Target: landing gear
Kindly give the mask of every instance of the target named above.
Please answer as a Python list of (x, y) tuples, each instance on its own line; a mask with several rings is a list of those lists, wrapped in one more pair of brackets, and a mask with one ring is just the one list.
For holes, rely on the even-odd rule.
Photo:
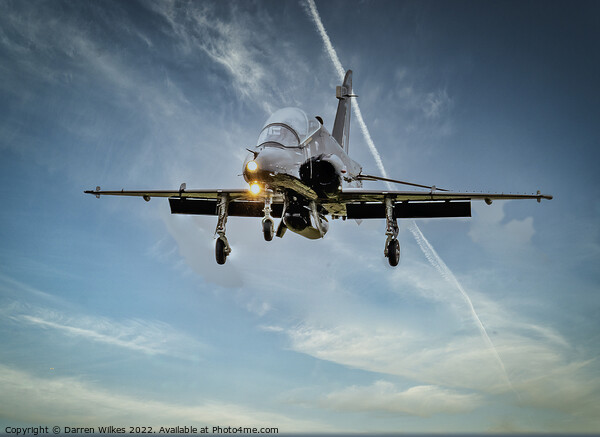
[(272, 219), (270, 218), (264, 218), (262, 222), (263, 232), (264, 238), (266, 241), (270, 241), (273, 239), (274, 233), (274, 223)]
[(221, 265), (225, 264), (227, 256), (230, 254), (231, 250), (225, 235), (228, 210), (228, 204), (229, 200), (226, 194), (219, 195), (219, 198), (217, 207), (218, 213), (218, 221), (215, 234), (218, 235), (215, 246), (215, 255), (217, 263)]
[(398, 239), (393, 239), (388, 242), (387, 248), (387, 255), (389, 264), (394, 267), (398, 265), (400, 258), (400, 245)]
[(221, 265), (225, 264), (227, 255), (225, 251), (226, 243), (222, 238), (218, 238), (216, 241), (215, 250), (215, 254), (217, 263)]
[(272, 191), (269, 196), (268, 194), (265, 199), (265, 205), (263, 210), (264, 214), (264, 219), (263, 217), (262, 223), (263, 233), (265, 241), (272, 241), (275, 232), (274, 229), (274, 221), (271, 215)]
[(284, 222), (283, 218), (282, 218), (279, 224), (276, 232), (276, 236), (280, 238), (283, 238), (283, 236), (285, 233), (287, 229), (287, 227)]
[(398, 265), (400, 258), (400, 245), (398, 239), (399, 228), (397, 222), (394, 212), (394, 203), (392, 199), (387, 196), (385, 200), (386, 218), (386, 235), (387, 237), (384, 250), (384, 256), (388, 258), (389, 265), (393, 267)]

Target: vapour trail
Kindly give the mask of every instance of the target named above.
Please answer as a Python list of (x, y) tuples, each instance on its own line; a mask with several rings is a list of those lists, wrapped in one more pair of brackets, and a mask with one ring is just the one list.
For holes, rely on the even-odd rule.
[(470, 298), (462, 286), (453, 273), (437, 253), (433, 247), (422, 233), (413, 219), (409, 228), (419, 246), (429, 261), (447, 281), (453, 285), (459, 290), (468, 306), (482, 337), (490, 350), (498, 362), (501, 368), (507, 384), (514, 393), (518, 395), (513, 386), (509, 378), (503, 362), (478, 315), (477, 314)]
[[(338, 74), (340, 81), (343, 81), (345, 75), (345, 71), (341, 63), (325, 29), (315, 4), (314, 0), (307, 0), (307, 2), (311, 16), (316, 25), (318, 31), (323, 40), (326, 51), (331, 59)], [(351, 106), (359, 125), (361, 131), (374, 158), (378, 168), (384, 178), (389, 178), (383, 164), (381, 157), (376, 148), (368, 130), (357, 102), (355, 102)], [(386, 182), (386, 184), (389, 190), (393, 189), (392, 183)]]
[[(457, 288), (466, 302), (475, 321), (482, 337), (498, 362), (502, 371), (507, 384), (514, 393), (516, 393), (506, 371), (504, 364), (479, 317), (476, 312), (471, 300), (466, 292), (455, 276), (422, 233), (414, 220), (413, 220), (409, 228), (425, 256), (433, 267), (449, 282)], [(307, 2), (310, 14), (324, 43), (327, 52), (336, 70), (341, 82), (344, 79), (345, 71), (325, 29), (315, 4), (314, 0), (306, 0)], [(383, 163), (361, 114), (358, 102), (354, 101), (352, 107), (359, 124), (362, 133), (366, 141), (380, 171), (383, 177), (388, 178)], [(392, 189), (391, 183), (386, 182), (388, 189)]]

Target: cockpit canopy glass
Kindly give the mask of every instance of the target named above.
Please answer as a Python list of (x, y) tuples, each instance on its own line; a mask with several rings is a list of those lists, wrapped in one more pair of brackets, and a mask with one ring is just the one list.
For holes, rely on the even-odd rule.
[(317, 119), (309, 120), (306, 114), (301, 109), (288, 107), (279, 110), (272, 114), (265, 123), (264, 127), (259, 136), (257, 143), (259, 145), (270, 142), (279, 144), (285, 147), (298, 147), (321, 126)]

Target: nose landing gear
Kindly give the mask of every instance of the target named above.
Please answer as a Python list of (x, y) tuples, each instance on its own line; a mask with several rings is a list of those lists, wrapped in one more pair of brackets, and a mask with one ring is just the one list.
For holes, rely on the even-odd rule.
[(263, 210), (264, 212), (264, 217), (262, 221), (262, 226), (264, 238), (267, 241), (272, 241), (274, 234), (274, 221), (271, 215), (271, 208), (272, 196), (268, 195), (265, 199), (265, 205)]
[(270, 241), (273, 239), (274, 233), (274, 224), (273, 220), (269, 217), (265, 217), (262, 222), (263, 232), (264, 238), (266, 241)]

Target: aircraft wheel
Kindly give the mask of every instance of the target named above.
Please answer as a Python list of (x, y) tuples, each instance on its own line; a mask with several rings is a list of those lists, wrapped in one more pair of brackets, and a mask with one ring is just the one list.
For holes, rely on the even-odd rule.
[(392, 239), (388, 244), (388, 261), (390, 265), (394, 267), (398, 265), (400, 258), (400, 245), (398, 240), (396, 239)]
[(215, 250), (215, 254), (217, 263), (221, 265), (225, 264), (227, 255), (225, 252), (225, 242), (220, 238), (219, 237), (216, 241)]
[(270, 241), (273, 239), (274, 233), (274, 223), (271, 219), (267, 219), (262, 222), (264, 238), (266, 241)]

